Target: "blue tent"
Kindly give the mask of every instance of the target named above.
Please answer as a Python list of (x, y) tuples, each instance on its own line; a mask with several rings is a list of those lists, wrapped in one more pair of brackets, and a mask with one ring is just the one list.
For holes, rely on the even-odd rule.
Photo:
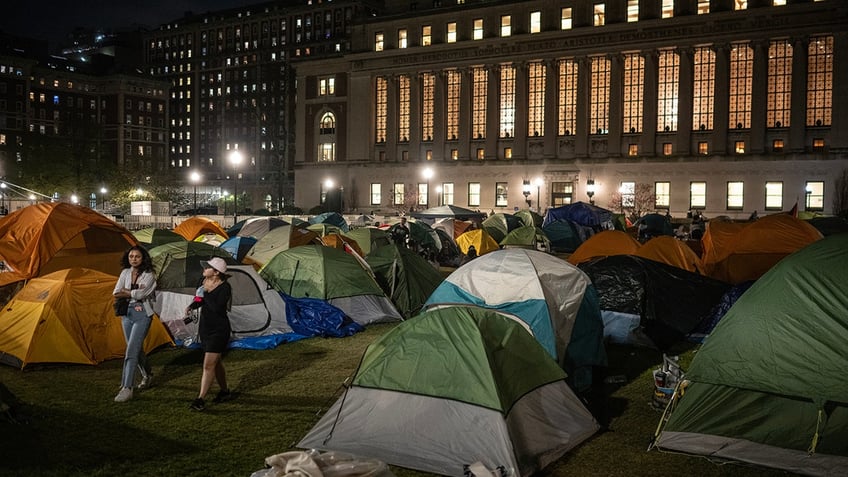
[(241, 263), (242, 260), (257, 241), (257, 238), (251, 237), (233, 236), (222, 243), (219, 247), (230, 253), (237, 262)]
[(582, 202), (578, 202), (547, 210), (543, 223), (543, 228), (548, 224), (556, 220), (568, 220), (579, 225), (591, 227), (597, 231), (609, 229), (613, 229), (613, 213), (606, 209)]
[(326, 212), (309, 218), (309, 224), (321, 224), (323, 223), (333, 225), (339, 227), (344, 232), (349, 232), (349, 225), (342, 215), (336, 212)]

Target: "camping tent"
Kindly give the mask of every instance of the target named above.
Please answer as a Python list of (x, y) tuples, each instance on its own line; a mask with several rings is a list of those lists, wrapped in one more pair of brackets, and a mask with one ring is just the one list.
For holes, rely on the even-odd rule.
[(375, 249), (366, 259), (372, 270), (378, 283), (396, 306), (398, 310), (405, 318), (409, 318), (418, 312), (426, 300), (442, 281), (442, 275), (428, 262), (419, 255), (405, 247), (394, 244)]
[(138, 242), (128, 230), (89, 208), (59, 202), (35, 204), (13, 212), (0, 221), (0, 287), (19, 281), (43, 275), (58, 270), (77, 267), (87, 267), (117, 276), (120, 272), (120, 259), (124, 252)]
[(355, 257), (342, 251), (321, 245), (305, 245), (280, 252), (261, 268), (260, 275), (278, 291), (297, 298), (306, 297), (323, 299), (345, 312), (351, 319), (362, 325), (379, 322), (398, 321), (402, 319), (397, 310), (374, 279)]
[(220, 248), (229, 252), (236, 261), (240, 263), (257, 241), (257, 239), (252, 236), (234, 236), (224, 241), (220, 246)]
[[(286, 319), (286, 306), (283, 299), (278, 292), (270, 287), (250, 265), (229, 265), (227, 271), (230, 276), (228, 280), (232, 289), (232, 299), (228, 315), (232, 330), (232, 340), (241, 340), (240, 347), (261, 348), (273, 347), (282, 342), (296, 339)], [(186, 324), (183, 320), (186, 307), (192, 302), (196, 290), (183, 288), (160, 289), (155, 306), (155, 310), (175, 338), (185, 345), (191, 344), (197, 333), (197, 322)], [(273, 336), (275, 340), (264, 339)], [(253, 339), (261, 336), (263, 339)]]
[(336, 212), (326, 212), (309, 218), (309, 224), (313, 225), (318, 224), (325, 224), (335, 226), (343, 232), (349, 231), (349, 225), (342, 215)]
[(529, 209), (521, 209), (513, 215), (521, 221), (522, 225), (527, 226), (542, 227), (545, 218), (536, 212)]
[(696, 273), (703, 274), (703, 267), (700, 259), (690, 247), (686, 243), (671, 236), (660, 235), (650, 239), (637, 250), (635, 255), (659, 262), (664, 263)]
[(615, 255), (579, 264), (580, 269), (587, 273), (598, 291), (604, 323), (604, 333), (613, 342), (652, 346), (665, 350), (691, 332), (711, 311), (730, 287), (726, 283), (673, 266), (632, 255)]
[(321, 242), (326, 246), (338, 249), (350, 253), (355, 253), (360, 257), (364, 257), (364, 253), (362, 249), (356, 241), (346, 236), (339, 233), (331, 233), (321, 237)]
[(277, 227), (266, 234), (254, 245), (244, 258), (244, 262), (254, 264), (260, 267), (266, 263), (278, 253), (285, 250), (302, 245), (313, 243), (321, 243), (317, 234), (301, 226), (293, 225), (287, 225), (285, 226)]
[(511, 214), (501, 213), (495, 213), (484, 220), (481, 227), (484, 230), (497, 242), (499, 242), (505, 238), (509, 232), (523, 225), (523, 224), (519, 218)]
[(592, 381), (592, 366), (606, 366), (606, 355), (603, 345), (603, 329), (597, 295), (589, 278), (579, 269), (552, 255), (524, 249), (507, 249), (487, 254), (469, 262), (456, 270), (437, 288), (427, 300), (425, 308), (449, 304), (469, 304), (496, 309), (516, 316), (527, 324), (533, 334), (543, 347), (569, 373), (569, 382), (582, 391), (588, 388)]
[(548, 224), (556, 220), (568, 220), (582, 226), (586, 226), (597, 232), (604, 230), (614, 229), (612, 212), (606, 209), (582, 202), (576, 202), (574, 203), (548, 209), (543, 222), (543, 227)]
[(394, 328), (368, 347), (346, 391), (296, 446), (339, 451), (380, 459), (390, 464), (448, 476), (466, 476), (466, 465), (479, 461), (488, 469), (503, 469), (504, 475), (528, 476), (544, 468), (596, 432), (599, 426), (564, 381), (565, 374), (520, 324), (491, 310), (471, 307), (451, 307), (425, 312)]
[(526, 248), (548, 252), (552, 250), (550, 241), (540, 227), (528, 226), (521, 226), (511, 231), (499, 244), (504, 248)]
[(486, 215), (480, 212), (452, 205), (445, 205), (429, 208), (419, 212), (414, 212), (410, 215), (414, 218), (424, 220), (430, 223), (438, 219), (447, 218), (451, 218), (464, 221), (470, 221), (479, 225)]
[(349, 230), (349, 232), (343, 234), (345, 237), (349, 237), (357, 243), (365, 256), (371, 253), (371, 251), (382, 246), (390, 244), (390, 240), (386, 231), (372, 226), (367, 226)]
[(174, 289), (183, 288), (193, 293), (201, 281), (203, 269), (199, 262), (218, 256), (225, 259), (228, 264), (232, 265), (237, 263), (229, 252), (219, 247), (200, 242), (174, 242), (154, 247), (149, 251), (156, 271), (158, 289)]
[(465, 221), (453, 218), (443, 218), (435, 221), (432, 226), (435, 229), (440, 229), (447, 233), (452, 239), (454, 239), (474, 226), (474, 223), (470, 221)]
[(457, 245), (463, 254), (467, 254), (469, 247), (473, 245), (476, 251), (478, 256), (500, 249), (498, 243), (483, 229), (473, 229), (475, 230), (470, 230), (457, 237), (456, 242)]
[[(244, 237), (252, 237), (258, 240), (270, 231), (278, 227), (289, 225), (289, 222), (276, 217), (256, 217), (254, 218), (246, 219), (235, 233), (230, 233), (230, 237), (236, 235)], [(231, 232), (233, 229), (227, 231)]]
[(573, 253), (579, 247), (583, 240), (576, 225), (568, 220), (555, 220), (548, 223), (541, 228), (549, 239), (554, 252)]
[(726, 240), (719, 242), (714, 236), (713, 227), (723, 223), (710, 221), (703, 240), (704, 252), (702, 257), (705, 273), (713, 278), (735, 284), (757, 279), (784, 257), (822, 238), (822, 233), (805, 221), (783, 213), (769, 215), (747, 224)]
[(639, 242), (635, 240), (632, 236), (624, 232), (616, 230), (606, 230), (592, 236), (580, 245), (568, 258), (569, 263), (576, 265), (593, 259), (598, 258), (616, 255), (631, 255), (636, 254), (640, 247)]
[(736, 302), (722, 319), (696, 355), (686, 376), (690, 383), (674, 408), (656, 443), (660, 448), (761, 465), (807, 475), (845, 475), (848, 464), (848, 382), (845, 378), (848, 361), (845, 345), (848, 340), (848, 289), (848, 234), (837, 234), (816, 242), (784, 259), (754, 283)]
[(640, 242), (644, 242), (654, 237), (663, 236), (674, 236), (674, 229), (671, 223), (669, 215), (664, 215), (656, 213), (649, 213), (639, 218), (634, 225), (639, 229), (637, 234)]
[[(0, 312), (0, 362), (22, 368), (35, 363), (65, 363), (96, 364), (109, 359), (124, 358), (126, 346), (120, 319), (114, 316), (112, 293), (118, 277), (82, 267), (62, 270), (29, 280), (23, 288)], [(174, 344), (160, 321), (155, 316), (144, 344), (144, 351), (148, 352), (163, 345)]]
[(149, 227), (132, 232), (133, 235), (141, 245), (148, 249), (167, 243), (176, 242), (181, 242), (186, 240), (184, 237), (170, 230), (151, 227)]
[(180, 235), (190, 242), (198, 237), (206, 233), (211, 233), (219, 235), (226, 239), (228, 236), (226, 231), (215, 221), (206, 217), (194, 216), (183, 221), (174, 228), (174, 232)]

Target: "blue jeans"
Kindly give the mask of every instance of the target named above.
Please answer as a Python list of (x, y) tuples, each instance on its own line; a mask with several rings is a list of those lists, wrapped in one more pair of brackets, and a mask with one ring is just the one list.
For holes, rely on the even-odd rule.
[[(152, 317), (147, 315), (142, 304), (131, 303), (129, 309), (128, 314), (122, 318), (122, 325), (127, 344), (122, 377), (122, 387), (132, 388), (134, 383), (135, 373), (137, 367), (143, 375), (149, 374), (149, 368), (143, 348), (143, 344), (151, 324)], [(136, 306), (141, 306), (140, 311), (135, 310)]]

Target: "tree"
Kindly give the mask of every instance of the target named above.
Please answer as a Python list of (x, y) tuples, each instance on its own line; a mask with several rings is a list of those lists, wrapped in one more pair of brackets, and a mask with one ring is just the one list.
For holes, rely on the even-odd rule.
[(655, 211), (656, 200), (656, 196), (652, 185), (645, 183), (637, 183), (633, 194), (624, 193), (623, 195), (620, 191), (614, 191), (610, 197), (610, 202), (608, 206), (610, 209), (627, 215), (631, 222), (634, 222), (644, 215)]

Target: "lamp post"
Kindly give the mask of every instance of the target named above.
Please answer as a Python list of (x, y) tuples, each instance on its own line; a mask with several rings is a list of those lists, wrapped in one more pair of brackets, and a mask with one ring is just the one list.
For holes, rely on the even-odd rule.
[(233, 165), (234, 173), (234, 194), (233, 192), (234, 208), (233, 212), (234, 214), (234, 225), (238, 220), (238, 206), (237, 202), (238, 198), (238, 191), (237, 187), (238, 179), (238, 167), (241, 163), (243, 159), (242, 153), (238, 149), (234, 149), (229, 155), (229, 162)]
[(523, 179), (522, 194), (524, 195), (525, 199), (528, 209), (530, 209), (532, 202), (530, 198), (531, 191), (531, 185), (529, 179)]
[(193, 184), (193, 196), (194, 204), (193, 215), (197, 215), (197, 184), (200, 180), (201, 176), (197, 171), (193, 171), (190, 175), (190, 179)]
[(429, 190), (430, 180), (434, 174), (433, 169), (429, 167), (425, 167), (422, 172), (423, 177), (426, 179), (426, 207), (429, 208)]
[(537, 213), (541, 214), (541, 202), (540, 189), (543, 182), (542, 178), (537, 177), (534, 181), (535, 186), (536, 184), (537, 192)]
[(594, 179), (590, 178), (588, 179), (587, 180), (586, 187), (586, 191), (587, 195), (589, 198), (590, 204), (594, 205), (594, 200), (593, 198), (595, 194), (596, 190), (595, 189), (595, 183)]
[(100, 188), (101, 200), (101, 209), (104, 213), (105, 211), (105, 195), (106, 195), (108, 191), (106, 187), (105, 186)]

